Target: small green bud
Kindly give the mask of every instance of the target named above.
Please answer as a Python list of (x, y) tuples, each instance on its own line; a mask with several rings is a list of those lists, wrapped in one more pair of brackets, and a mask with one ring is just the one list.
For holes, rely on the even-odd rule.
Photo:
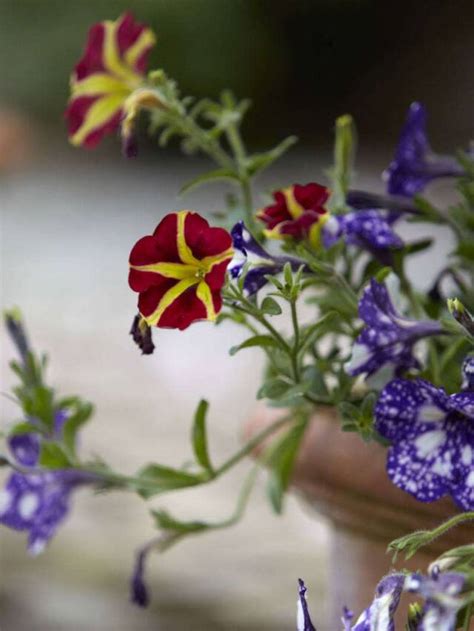
[(150, 81), (151, 82), (155, 85), (157, 86), (164, 85), (167, 81), (168, 79), (166, 74), (163, 69), (159, 69), (149, 72), (148, 77)]
[(451, 314), (456, 321), (470, 334), (468, 335), (474, 336), (474, 320), (472, 316), (462, 303), (457, 297), (453, 299), (448, 299), (447, 303), (448, 309)]
[(408, 618), (407, 623), (408, 621), (407, 627), (409, 631), (414, 631), (418, 629), (418, 625), (421, 619), (422, 613), (422, 606), (418, 603), (410, 603), (408, 609)]

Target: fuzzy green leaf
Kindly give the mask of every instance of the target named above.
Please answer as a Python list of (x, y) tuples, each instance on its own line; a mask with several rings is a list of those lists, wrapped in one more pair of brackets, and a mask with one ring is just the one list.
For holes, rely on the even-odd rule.
[(181, 488), (190, 487), (200, 483), (201, 479), (197, 476), (189, 473), (158, 464), (148, 464), (138, 472), (137, 477), (143, 481), (143, 485), (138, 480), (135, 485), (137, 491), (143, 498), (148, 498), (161, 493)]
[(259, 346), (260, 347), (276, 347), (277, 344), (274, 338), (269, 335), (256, 335), (246, 340), (239, 345), (230, 348), (229, 353), (232, 356), (241, 350), (247, 348)]
[(282, 513), (284, 495), (288, 487), (293, 467), (306, 426), (306, 422), (298, 422), (280, 439), (276, 446), (272, 447), (271, 453), (268, 461), (270, 468), (270, 475), (267, 486), (267, 493), (271, 504), (275, 512), (278, 514)]
[(262, 313), (270, 315), (279, 315), (282, 313), (282, 309), (276, 300), (269, 296), (264, 298), (261, 304), (261, 309)]

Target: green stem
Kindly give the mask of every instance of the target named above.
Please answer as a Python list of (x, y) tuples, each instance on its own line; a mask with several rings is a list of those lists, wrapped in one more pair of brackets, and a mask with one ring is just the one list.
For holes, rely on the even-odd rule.
[(290, 421), (292, 417), (286, 416), (279, 419), (257, 434), (249, 441), (237, 452), (214, 471), (213, 478), (217, 478), (231, 468), (241, 460), (248, 455), (265, 440)]
[(406, 560), (410, 558), (422, 547), (429, 544), (452, 528), (466, 521), (474, 520), (474, 511), (457, 514), (432, 530), (421, 531), (417, 531), (408, 535), (399, 538), (393, 541), (389, 544), (388, 549), (396, 553), (406, 550), (405, 555)]
[(188, 116), (178, 120), (180, 120), (183, 131), (197, 143), (201, 151), (205, 153), (221, 167), (232, 167), (232, 160), (226, 152), (215, 139), (211, 139), (206, 133), (193, 119)]
[(246, 226), (253, 234), (257, 229), (254, 217), (254, 211), (250, 181), (250, 177), (247, 171), (246, 164), (247, 155), (237, 124), (230, 124), (226, 130), (226, 134), (235, 159), (240, 184), (242, 192), (243, 205), (246, 219)]
[(300, 346), (299, 342), (300, 340), (300, 336), (298, 319), (296, 305), (296, 300), (292, 299), (290, 302), (292, 322), (293, 325), (294, 337), (293, 347), (291, 355), (292, 367), (293, 365), (294, 378), (296, 382), (300, 382), (300, 375), (298, 357)]
[(463, 626), (463, 631), (469, 631), (470, 627), (470, 623), (472, 614), (473, 603), (474, 602), (470, 601), (466, 608)]

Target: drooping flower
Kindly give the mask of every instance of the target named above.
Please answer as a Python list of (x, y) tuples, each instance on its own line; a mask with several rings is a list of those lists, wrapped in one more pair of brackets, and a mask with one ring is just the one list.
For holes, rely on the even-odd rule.
[[(53, 536), (69, 511), (72, 492), (80, 486), (97, 483), (98, 477), (86, 472), (71, 469), (63, 470), (39, 471), (37, 467), (39, 459), (41, 444), (40, 434), (27, 433), (13, 436), (8, 440), (9, 448), (16, 463), (24, 472), (14, 472), (10, 474), (4, 489), (0, 491), (0, 523), (15, 530), (28, 531), (28, 550), (33, 554), (39, 554)], [(55, 420), (54, 435), (59, 435), (67, 418), (63, 413), (57, 413)]]
[(273, 194), (274, 204), (264, 207), (257, 213), (257, 217), (267, 226), (264, 232), (267, 237), (276, 239), (291, 238), (298, 240), (308, 239), (314, 247), (318, 247), (320, 243), (320, 235), (322, 227), (330, 217), (325, 205), (331, 193), (328, 189), (316, 183), (310, 183), (305, 185), (296, 184), (285, 189), (277, 191)]
[(152, 338), (151, 328), (148, 325), (143, 317), (139, 313), (134, 317), (130, 331), (130, 335), (132, 335), (133, 340), (140, 349), (143, 355), (148, 355), (153, 354), (155, 347)]
[(234, 258), (229, 266), (229, 273), (233, 278), (237, 278), (243, 273), (245, 264), (248, 263), (248, 269), (245, 270), (245, 276), (243, 286), (245, 292), (249, 295), (254, 294), (267, 283), (266, 275), (276, 275), (282, 271), (286, 263), (290, 264), (293, 271), (297, 271), (302, 266), (306, 267), (304, 262), (295, 258), (287, 256), (274, 256), (267, 252), (253, 237), (246, 227), (243, 221), (239, 221), (232, 229), (231, 232), (235, 254)]
[[(74, 145), (91, 148), (97, 145), (105, 134), (111, 133), (117, 130), (125, 113), (124, 104), (133, 92), (142, 87), (149, 53), (155, 42), (155, 36), (149, 28), (136, 22), (130, 13), (125, 13), (115, 21), (105, 21), (91, 26), (84, 55), (76, 66), (71, 79), (71, 96), (65, 115), (68, 121), (70, 142)], [(151, 99), (151, 92), (146, 98)]]
[(297, 631), (316, 631), (316, 630), (311, 620), (308, 607), (306, 600), (306, 595), (307, 589), (302, 579), (298, 579), (299, 590), (298, 591), (299, 595), (297, 603)]
[(375, 427), (379, 434), (392, 443), (388, 451), (387, 466), (388, 475), (395, 485), (409, 493), (422, 502), (434, 501), (448, 494), (462, 510), (474, 510), (474, 391), (467, 391), (451, 395), (421, 378), (413, 381), (397, 379), (392, 381), (382, 390), (375, 408)]
[(436, 178), (454, 176), (462, 176), (464, 171), (452, 156), (438, 156), (431, 150), (426, 131), (426, 110), (420, 103), (414, 102), (410, 106), (406, 120), (401, 132), (394, 159), (383, 174), (387, 184), (387, 190), (389, 194), (411, 197), (423, 190), (427, 184)]
[(225, 282), (226, 270), (233, 256), (232, 239), (229, 233), (221, 228), (210, 227), (207, 221), (197, 213), (185, 211), (168, 214), (159, 224), (153, 234), (144, 237), (137, 242), (130, 253), (130, 262), (129, 284), (132, 290), (139, 293), (138, 308), (141, 315), (149, 326), (184, 329), (197, 320), (214, 320), (222, 307), (221, 290)]
[(462, 574), (454, 572), (432, 572), (430, 576), (415, 573), (406, 578), (405, 585), (405, 591), (421, 596), (425, 600), (416, 631), (430, 631), (437, 629), (444, 631), (454, 631), (456, 627), (457, 612), (466, 604), (460, 594), (464, 587), (466, 580)]
[(352, 631), (394, 631), (394, 615), (399, 603), (404, 586), (406, 575), (399, 573), (394, 573), (384, 577), (377, 586), (374, 599), (370, 606), (366, 608), (357, 620), (354, 626), (350, 627), (346, 625), (346, 627)]
[(369, 377), (386, 365), (392, 366), (397, 375), (411, 368), (419, 368), (419, 363), (412, 353), (413, 345), (419, 340), (425, 337), (442, 333), (442, 329), (438, 322), (430, 321), (416, 321), (401, 316), (394, 307), (385, 283), (378, 283), (375, 279), (371, 279), (359, 303), (359, 315), (366, 325), (357, 339), (353, 347), (351, 359), (347, 366), (348, 372), (353, 375), (364, 374)]
[(384, 264), (390, 264), (391, 258), (391, 250), (401, 248), (404, 244), (401, 238), (393, 231), (391, 225), (399, 216), (379, 210), (362, 210), (331, 217), (331, 221), (326, 223), (323, 229), (323, 242), (325, 247), (330, 247), (339, 239), (343, 237), (348, 245), (355, 245), (370, 252), (380, 261)]

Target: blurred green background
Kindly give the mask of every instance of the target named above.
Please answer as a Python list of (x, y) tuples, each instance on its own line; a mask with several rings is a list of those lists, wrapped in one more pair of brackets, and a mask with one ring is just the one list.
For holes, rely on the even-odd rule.
[(103, 19), (116, 17), (126, 9), (131, 9), (139, 20), (150, 24), (158, 34), (158, 44), (152, 54), (150, 67), (164, 67), (170, 75), (176, 78), (185, 94), (214, 96), (224, 87), (232, 88), (239, 97), (251, 96), (255, 105), (248, 122), (247, 132), (255, 141), (264, 143), (289, 133), (297, 133), (305, 144), (330, 143), (329, 133), (334, 117), (348, 110), (354, 115), (364, 136), (375, 141), (386, 135), (388, 143), (395, 139), (403, 113), (409, 102), (415, 99), (424, 101), (429, 107), (431, 118), (445, 121), (443, 128), (434, 130), (435, 139), (452, 146), (463, 143), (471, 128), (471, 105), (474, 97), (472, 77), (474, 6), (472, 1), (405, 0), (380, 2), (373, 0), (0, 0), (0, 75), (2, 79), (0, 104), (18, 108), (63, 134), (62, 114), (68, 91), (67, 79), (83, 48), (89, 25)]

